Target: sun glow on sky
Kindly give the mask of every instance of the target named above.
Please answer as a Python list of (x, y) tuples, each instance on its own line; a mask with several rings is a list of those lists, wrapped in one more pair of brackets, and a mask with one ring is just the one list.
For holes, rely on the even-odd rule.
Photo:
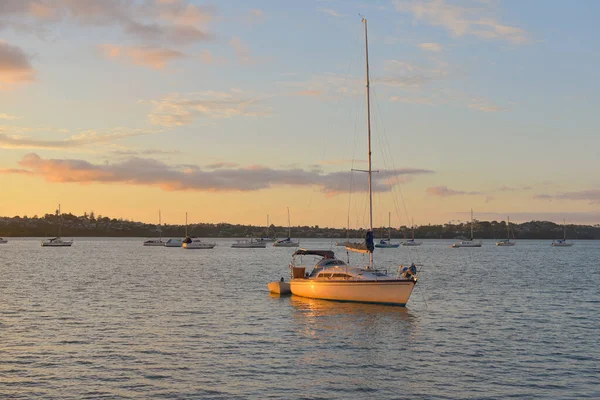
[(592, 172), (600, 169), (596, 115), (600, 99), (599, 52), (595, 51), (600, 34), (594, 17), (600, 10), (598, 2), (537, 1), (523, 2), (463, 0), (316, 1), (312, 2), (152, 0), (123, 1), (3, 0), (0, 17), (0, 215), (44, 215), (61, 203), (64, 212), (79, 214), (93, 210), (98, 214), (154, 223), (161, 208), (163, 222), (182, 224), (187, 210), (191, 222), (225, 222), (264, 225), (267, 213), (276, 225), (286, 225), (289, 206), (293, 225), (345, 226), (349, 213), (352, 227), (365, 226), (365, 175), (349, 170), (367, 168), (363, 33), (359, 13), (368, 17), (373, 117), (374, 211), (375, 225), (387, 225), (388, 212), (392, 212), (392, 225), (439, 223), (468, 219), (472, 207), (478, 219), (522, 221), (537, 219), (595, 224), (600, 221), (600, 179)]

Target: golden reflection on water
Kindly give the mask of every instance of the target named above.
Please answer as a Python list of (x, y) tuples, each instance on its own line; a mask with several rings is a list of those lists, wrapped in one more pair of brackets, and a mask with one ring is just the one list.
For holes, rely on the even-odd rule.
[(319, 332), (329, 333), (345, 331), (352, 327), (356, 334), (377, 335), (379, 330), (397, 329), (409, 334), (412, 339), (418, 333), (418, 317), (405, 307), (398, 307), (386, 305), (362, 303), (342, 302), (307, 298), (296, 296), (290, 296), (290, 305), (296, 310), (294, 317), (303, 329), (303, 333), (309, 336), (317, 337)]

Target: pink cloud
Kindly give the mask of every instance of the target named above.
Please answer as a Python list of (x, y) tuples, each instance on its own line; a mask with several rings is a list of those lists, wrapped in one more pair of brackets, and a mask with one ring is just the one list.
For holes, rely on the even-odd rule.
[(443, 197), (461, 195), (482, 195), (482, 192), (470, 191), (472, 192), (466, 191), (454, 190), (449, 188), (446, 186), (437, 186), (433, 187), (430, 187), (426, 190), (429, 195)]
[[(263, 166), (239, 167), (227, 167), (205, 170), (196, 166), (173, 166), (154, 159), (133, 157), (121, 162), (98, 164), (94, 164), (84, 160), (70, 159), (43, 159), (39, 155), (32, 153), (25, 156), (19, 163), (22, 168), (18, 173), (28, 173), (39, 176), (50, 182), (78, 183), (82, 184), (97, 183), (117, 183), (150, 186), (156, 186), (169, 191), (183, 191), (187, 190), (204, 191), (253, 191), (283, 186), (313, 186), (320, 187), (322, 191), (328, 194), (347, 192), (350, 179), (349, 172), (324, 173), (320, 171), (297, 168), (285, 169), (275, 169)], [(391, 190), (391, 186), (386, 184), (385, 180), (393, 176), (414, 175), (432, 173), (428, 170), (407, 168), (394, 171), (382, 170), (376, 175), (373, 186), (373, 191), (382, 192)], [(354, 185), (354, 191), (365, 191), (366, 185)], [(4, 170), (3, 173), (17, 173), (16, 170)]]

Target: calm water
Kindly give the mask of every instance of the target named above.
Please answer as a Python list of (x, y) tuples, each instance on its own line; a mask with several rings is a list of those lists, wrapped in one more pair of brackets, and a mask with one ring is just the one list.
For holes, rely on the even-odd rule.
[[(214, 250), (187, 251), (182, 249), (142, 247), (142, 239), (81, 239), (70, 248), (41, 248), (39, 239), (14, 239), (0, 247), (0, 398), (80, 399), (85, 398), (325, 398), (487, 398), (600, 398), (600, 242), (579, 242), (572, 248), (550, 248), (550, 242), (520, 241), (515, 248), (496, 248), (490, 240), (480, 249), (449, 249), (450, 241), (427, 241), (418, 249), (378, 249), (375, 255), (381, 266), (421, 260), (425, 265), (407, 308), (331, 302), (269, 295), (265, 283), (287, 275), (291, 249), (230, 249), (231, 240), (220, 240)], [(330, 248), (330, 241), (303, 240), (303, 247)]]

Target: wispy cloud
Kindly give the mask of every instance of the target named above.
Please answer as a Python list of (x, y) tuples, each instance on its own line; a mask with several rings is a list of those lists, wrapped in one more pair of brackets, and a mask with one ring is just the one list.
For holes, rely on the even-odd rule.
[(433, 42), (427, 42), (425, 43), (421, 43), (417, 46), (422, 49), (422, 50), (434, 52), (440, 52), (443, 50), (443, 46), (441, 44)]
[(35, 80), (35, 72), (31, 64), (31, 58), (20, 48), (9, 44), (0, 40), (0, 90), (7, 85), (11, 85), (17, 83), (27, 82)]
[(127, 61), (137, 65), (141, 65), (160, 70), (165, 68), (166, 64), (177, 59), (186, 57), (186, 55), (180, 51), (162, 48), (157, 48), (145, 46), (122, 46), (111, 44), (104, 44), (100, 46), (106, 58), (115, 58), (124, 59)]
[(588, 190), (575, 191), (567, 192), (562, 192), (555, 194), (537, 194), (533, 196), (534, 199), (545, 200), (565, 200), (582, 201), (586, 201), (590, 204), (600, 204), (600, 189), (590, 189)]
[(238, 36), (234, 36), (229, 43), (233, 48), (237, 57), (238, 61), (244, 64), (254, 64), (258, 61), (251, 56), (250, 52), (246, 44), (242, 42), (242, 41)]
[(482, 195), (482, 192), (472, 191), (467, 191), (455, 190), (451, 189), (446, 186), (436, 186), (434, 187), (430, 187), (426, 189), (427, 193), (432, 196), (445, 197), (451, 196), (468, 195)]
[(188, 94), (181, 94), (177, 93), (171, 94), (162, 99), (149, 101), (154, 105), (154, 110), (149, 116), (151, 122), (156, 125), (169, 126), (178, 126), (191, 124), (196, 118), (224, 119), (236, 117), (256, 117), (269, 115), (270, 111), (263, 103), (264, 96), (252, 95), (236, 90), (232, 90), (228, 92), (207, 91)]
[(388, 86), (406, 88), (419, 88), (433, 81), (439, 80), (448, 77), (449, 73), (448, 67), (446, 63), (440, 61), (436, 61), (436, 65), (426, 67), (399, 60), (388, 60), (385, 64), (385, 68), (388, 73), (384, 76), (373, 79)]
[(471, 98), (468, 108), (477, 110), (485, 112), (498, 112), (506, 110), (506, 108), (497, 105), (486, 99), (480, 98)]
[(505, 40), (517, 45), (531, 42), (529, 36), (524, 29), (500, 23), (495, 17), (491, 2), (471, 1), (470, 7), (450, 3), (444, 0), (427, 0), (421, 1), (407, 0), (395, 0), (396, 11), (412, 14), (416, 20), (435, 26), (441, 27), (448, 30), (453, 37), (472, 36), (487, 39)]
[[(128, 42), (134, 42), (134, 45), (106, 48), (105, 55), (115, 58), (125, 57), (136, 64), (162, 70), (167, 62), (184, 56), (181, 47), (213, 39), (214, 35), (207, 30), (213, 14), (212, 7), (198, 5), (188, 0), (145, 0), (135, 1), (113, 0), (53, 0), (49, 1), (31, 0), (3, 0), (0, 10), (0, 30), (4, 28), (13, 28), (21, 33), (26, 31), (37, 32), (41, 27), (58, 28), (64, 25), (112, 29), (116, 29)], [(25, 68), (25, 74), (20, 73), (21, 80), (31, 80), (30, 68)], [(29, 65), (21, 62), (25, 67)]]
[(35, 149), (58, 150), (77, 148), (102, 143), (109, 143), (129, 137), (139, 136), (160, 133), (160, 130), (128, 129), (117, 129), (107, 132), (100, 132), (92, 130), (83, 131), (62, 140), (44, 139), (34, 138), (12, 133), (13, 129), (0, 126), (0, 148), (11, 149)]
[(8, 120), (12, 120), (20, 118), (19, 117), (11, 115), (9, 115), (5, 113), (0, 113), (0, 119)]
[[(29, 173), (41, 177), (50, 182), (93, 183), (118, 183), (151, 186), (156, 186), (169, 191), (183, 191), (187, 190), (204, 191), (254, 191), (282, 186), (317, 186), (328, 195), (347, 192), (350, 172), (322, 173), (321, 171), (296, 168), (290, 169), (275, 169), (263, 166), (234, 167), (210, 168), (173, 166), (154, 159), (133, 157), (121, 162), (97, 164), (78, 159), (44, 159), (35, 153), (25, 155), (19, 163), (22, 168), (14, 171), (21, 173)], [(415, 175), (432, 173), (432, 171), (422, 169), (406, 168), (395, 171), (381, 170), (374, 179), (373, 191), (383, 192), (391, 190), (390, 185), (386, 184), (386, 180), (393, 176)], [(359, 185), (355, 185), (354, 191), (366, 190)], [(3, 173), (14, 173), (9, 170), (4, 170)]]
[(319, 8), (318, 11), (325, 13), (333, 17), (342, 17), (346, 15), (344, 15), (339, 13), (332, 9)]

